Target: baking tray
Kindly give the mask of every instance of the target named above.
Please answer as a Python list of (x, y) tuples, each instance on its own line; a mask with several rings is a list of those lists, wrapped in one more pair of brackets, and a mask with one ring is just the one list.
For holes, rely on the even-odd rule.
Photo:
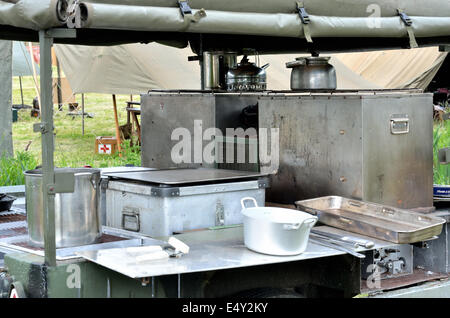
[(338, 196), (327, 196), (313, 199), (299, 201), (295, 202), (297, 209), (316, 215), (321, 223), (348, 231), (399, 244), (414, 243), (430, 239), (440, 234), (442, 230), (445, 219), (438, 217), (430, 216), (406, 210), (378, 204), (350, 199)]

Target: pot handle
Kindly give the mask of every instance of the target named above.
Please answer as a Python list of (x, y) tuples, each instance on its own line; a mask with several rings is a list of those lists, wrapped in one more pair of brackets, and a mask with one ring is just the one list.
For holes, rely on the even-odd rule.
[(307, 225), (310, 229), (311, 228), (314, 226), (318, 219), (317, 217), (314, 217), (310, 218), (304, 221), (303, 224)]
[(96, 181), (95, 180), (94, 175), (91, 175), (90, 180), (91, 183), (95, 191), (96, 189), (97, 191), (97, 186), (98, 186)]
[(307, 227), (312, 228), (316, 222), (317, 221), (317, 217), (312, 217), (314, 218), (309, 218), (305, 220), (301, 223), (289, 223), (283, 224), (283, 229), (286, 230), (298, 230), (301, 226), (306, 225)]
[(286, 223), (288, 224), (283, 224), (283, 229), (286, 230), (297, 230), (301, 227), (302, 223)]
[(250, 200), (248, 201), (252, 201), (254, 205), (254, 207), (258, 207), (258, 205), (255, 199), (256, 198), (250, 197), (245, 197), (241, 199), (241, 203), (242, 209), (246, 209), (245, 203), (243, 202)]

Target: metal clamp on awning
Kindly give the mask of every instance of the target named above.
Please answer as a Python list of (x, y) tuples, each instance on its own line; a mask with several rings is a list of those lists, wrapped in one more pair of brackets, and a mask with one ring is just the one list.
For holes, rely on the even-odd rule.
[(416, 41), (412, 27), (412, 21), (410, 17), (401, 9), (397, 9), (398, 14), (405, 25), (407, 30), (410, 42), (410, 48), (417, 48), (418, 46), (417, 42)]
[(309, 26), (310, 20), (309, 16), (306, 10), (305, 10), (303, 2), (297, 2), (297, 11), (299, 15), (303, 25), (303, 29), (305, 38), (307, 41), (308, 42), (312, 43), (313, 42), (311, 37), (310, 32)]
[(185, 17), (185, 15), (190, 14), (192, 14), (192, 10), (189, 5), (187, 1), (185, 0), (179, 0), (178, 2), (182, 16)]
[(180, 9), (181, 14), (185, 21), (194, 22), (192, 23), (198, 22), (201, 18), (206, 16), (206, 12), (203, 8), (198, 10), (195, 14), (192, 14), (193, 11), (189, 5), (187, 0), (178, 0), (178, 4)]

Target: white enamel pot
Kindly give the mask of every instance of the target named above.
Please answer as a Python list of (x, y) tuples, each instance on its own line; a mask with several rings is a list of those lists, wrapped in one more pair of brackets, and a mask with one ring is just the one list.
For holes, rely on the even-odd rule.
[[(256, 200), (251, 197), (241, 198), (242, 212), (244, 216), (244, 243), (246, 247), (253, 251), (265, 254), (281, 256), (296, 255), (300, 254), (305, 251), (308, 242), (310, 231), (317, 221), (317, 217), (301, 211), (290, 209), (271, 207), (258, 207)], [(245, 201), (253, 201), (253, 207), (245, 207)]]

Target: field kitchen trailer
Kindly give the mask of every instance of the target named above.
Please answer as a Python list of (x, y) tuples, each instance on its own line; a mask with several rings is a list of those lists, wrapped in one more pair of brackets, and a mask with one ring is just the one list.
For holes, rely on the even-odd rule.
[[(450, 3), (445, 0), (414, 1), (378, 0), (346, 1), (306, 0), (302, 2), (258, 0), (118, 1), (17, 0), (0, 2), (0, 39), (40, 42), (41, 122), (34, 125), (34, 131), (42, 134), (42, 169), (26, 172), (26, 198), (0, 214), (0, 250), (3, 256), (0, 289), (2, 297), (193, 297), (351, 297), (362, 294), (368, 297), (450, 297), (449, 210), (433, 201), (432, 95), (419, 90), (337, 90), (334, 69), (328, 64), (327, 53), (435, 46), (447, 51), (450, 44)], [(54, 137), (51, 77), (51, 48), (54, 43), (82, 45), (111, 45), (155, 41), (176, 47), (191, 47), (202, 74), (198, 90), (155, 91), (142, 92), (142, 167), (121, 167), (85, 170), (53, 167)], [(265, 80), (270, 68), (250, 62), (251, 56), (271, 53), (308, 53), (286, 64), (292, 70), (291, 91), (269, 91)], [(265, 224), (259, 233), (249, 232), (243, 212), (255, 208), (275, 224)], [(305, 232), (309, 243), (301, 254), (287, 255), (295, 240), (283, 240), (282, 234)], [(247, 248), (248, 234), (272, 247), (274, 252), (264, 254)], [(179, 136), (209, 136), (194, 140), (186, 152), (174, 152), (183, 145), (181, 138), (174, 140), (171, 135), (179, 128)], [(318, 222), (311, 230), (295, 220), (301, 212)], [(286, 212), (279, 207), (295, 209), (283, 221), (273, 222)], [(204, 150), (214, 145), (213, 161)]]

